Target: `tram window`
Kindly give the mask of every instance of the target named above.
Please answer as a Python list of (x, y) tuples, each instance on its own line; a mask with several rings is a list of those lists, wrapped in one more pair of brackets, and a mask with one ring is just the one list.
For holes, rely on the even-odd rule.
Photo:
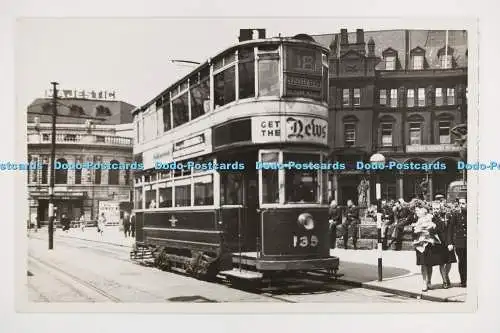
[(203, 80), (200, 84), (195, 86), (191, 88), (191, 119), (194, 119), (208, 112), (209, 110), (209, 103), (206, 102), (210, 100), (210, 85), (209, 80)]
[(176, 127), (181, 125), (189, 121), (188, 99), (188, 95), (189, 94), (185, 93), (184, 94), (177, 98), (172, 101), (173, 113), (173, 126)]
[(171, 115), (170, 100), (168, 99), (166, 99), (163, 105), (163, 124), (164, 132), (165, 132), (171, 129)]
[(213, 195), (213, 179), (212, 175), (205, 175), (207, 176), (198, 177), (194, 178), (194, 205), (197, 206), (209, 205), (213, 205), (214, 200)]
[(214, 92), (215, 106), (219, 107), (229, 103), (235, 100), (235, 70), (234, 66), (233, 66), (214, 76)]
[[(318, 203), (319, 174), (319, 170), (288, 169), (285, 173), (285, 194), (286, 202), (314, 203)], [(298, 154), (284, 153), (284, 163), (295, 162), (296, 164), (320, 163), (320, 159), (318, 155)]]
[(142, 194), (142, 188), (137, 188), (135, 189), (134, 198), (134, 208), (137, 209), (142, 209), (142, 199), (143, 201)]
[(259, 59), (259, 66), (258, 70), (259, 74), (259, 96), (278, 96), (280, 91), (279, 86), (279, 59)]
[(239, 99), (254, 97), (255, 95), (255, 81), (254, 48), (245, 48), (240, 50), (239, 51)]
[[(158, 206), (161, 208), (166, 207), (172, 207), (172, 187), (160, 187), (159, 190), (159, 202)], [(168, 186), (165, 183), (164, 186)]]
[(146, 208), (156, 208), (156, 190), (147, 190), (145, 194), (146, 204)]
[[(262, 172), (262, 199), (263, 203), (279, 203), (279, 183), (278, 170), (267, 170), (263, 169)], [(271, 162), (278, 163), (278, 153), (262, 153), (262, 162)]]
[(221, 193), (221, 205), (236, 205), (243, 204), (243, 174), (241, 173), (226, 172), (221, 174)]
[(190, 206), (191, 204), (191, 185), (176, 185), (175, 188), (175, 206), (177, 207), (181, 207)]
[(328, 67), (325, 67), (324, 65), (323, 70), (323, 92), (323, 101), (327, 103), (328, 103), (328, 88), (329, 80), (328, 71)]

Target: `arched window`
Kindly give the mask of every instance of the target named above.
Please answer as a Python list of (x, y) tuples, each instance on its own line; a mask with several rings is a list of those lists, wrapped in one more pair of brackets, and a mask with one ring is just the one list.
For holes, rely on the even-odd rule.
[(410, 51), (411, 61), (411, 65), (413, 70), (421, 70), (425, 69), (425, 50), (422, 48), (418, 46)]
[(444, 47), (439, 50), (438, 51), (437, 55), (440, 63), (440, 68), (445, 69), (455, 68), (454, 67), (454, 59), (453, 57), (454, 49), (448, 46), (447, 48)]
[(111, 185), (118, 185), (119, 183), (119, 169), (114, 169), (112, 168), (117, 168), (119, 164), (119, 162), (115, 160), (110, 161), (111, 167), (108, 172), (108, 184)]
[(385, 50), (382, 53), (385, 65), (385, 70), (394, 70), (398, 69), (397, 63), (398, 61), (398, 52), (390, 47)]
[(67, 165), (67, 160), (63, 159), (65, 158), (61, 158), (56, 161), (58, 162), (57, 164), (61, 163), (61, 167), (55, 169), (55, 184), (67, 184), (68, 176), (68, 170), (63, 167)]

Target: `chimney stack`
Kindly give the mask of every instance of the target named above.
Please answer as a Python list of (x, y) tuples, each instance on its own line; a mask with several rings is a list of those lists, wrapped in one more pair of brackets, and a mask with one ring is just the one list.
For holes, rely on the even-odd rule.
[(345, 45), (348, 44), (348, 36), (347, 29), (341, 29), (341, 38), (340, 43), (341, 45)]
[(361, 44), (364, 43), (364, 33), (363, 29), (357, 29), (356, 32), (356, 42), (357, 44)]

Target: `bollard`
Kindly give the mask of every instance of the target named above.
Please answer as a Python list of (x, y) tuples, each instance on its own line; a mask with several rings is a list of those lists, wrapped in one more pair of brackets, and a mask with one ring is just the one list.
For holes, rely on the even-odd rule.
[(378, 262), (378, 281), (382, 281), (382, 234), (381, 230), (382, 226), (382, 215), (381, 213), (377, 213), (377, 242)]

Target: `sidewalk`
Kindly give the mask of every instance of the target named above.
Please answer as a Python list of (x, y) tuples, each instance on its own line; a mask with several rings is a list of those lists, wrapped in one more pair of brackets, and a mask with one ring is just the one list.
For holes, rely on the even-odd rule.
[(378, 282), (378, 257), (377, 250), (348, 250), (336, 248), (330, 251), (331, 255), (339, 257), (340, 261), (339, 273), (344, 275), (338, 279), (345, 283), (369, 289), (377, 290), (409, 297), (419, 297), (426, 300), (434, 301), (449, 302), (458, 301), (462, 302), (466, 301), (467, 292), (466, 288), (459, 287), (459, 277), (457, 263), (452, 264), (450, 274), (450, 278), (453, 287), (443, 290), (441, 277), (438, 266), (434, 266), (431, 284), (432, 282), (432, 289), (426, 292), (421, 292), (422, 280), (420, 272), (420, 267), (416, 265), (416, 258), (415, 251), (383, 251), (382, 258), (383, 266), (382, 281)]
[(106, 226), (103, 231), (102, 235), (98, 233), (96, 227), (88, 227), (83, 231), (79, 228), (72, 228), (67, 231), (69, 232), (62, 231), (62, 229), (58, 229), (54, 234), (56, 238), (75, 238), (89, 241), (98, 242), (116, 245), (124, 247), (132, 247), (136, 239), (132, 237), (125, 237), (124, 232), (119, 230), (119, 226)]

